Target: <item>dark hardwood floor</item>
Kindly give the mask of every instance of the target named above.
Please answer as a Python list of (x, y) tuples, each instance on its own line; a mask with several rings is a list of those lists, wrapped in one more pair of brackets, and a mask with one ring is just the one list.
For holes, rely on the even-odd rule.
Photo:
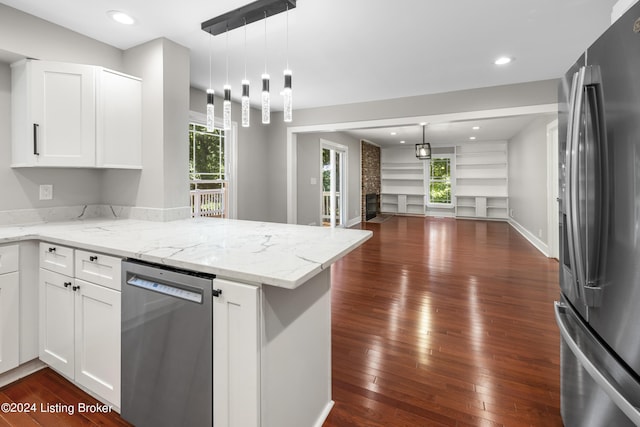
[[(324, 426), (562, 426), (559, 410), (559, 336), (553, 315), (553, 301), (559, 297), (557, 280), (558, 264), (542, 255), (506, 223), (405, 217), (395, 217), (381, 224), (362, 224), (362, 228), (373, 230), (375, 237), (332, 267), (333, 393), (335, 405)], [(0, 390), (0, 402), (89, 403), (95, 401), (50, 370), (46, 369)], [(94, 415), (38, 414), (6, 414), (0, 412), (0, 426), (23, 426), (126, 425), (115, 413)]]
[(332, 310), (333, 398), (336, 404), (324, 426), (562, 426), (559, 408), (559, 334), (553, 317), (553, 301), (559, 298), (557, 261), (547, 259), (505, 222), (395, 217), (382, 224), (363, 224), (362, 228), (375, 231), (372, 239), (333, 267)]

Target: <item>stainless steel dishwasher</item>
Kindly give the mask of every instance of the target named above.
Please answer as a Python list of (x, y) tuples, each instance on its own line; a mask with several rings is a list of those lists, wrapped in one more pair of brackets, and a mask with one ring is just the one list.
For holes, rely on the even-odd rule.
[(123, 418), (138, 427), (151, 426), (213, 426), (213, 343), (212, 298), (220, 294), (213, 289), (213, 275), (203, 274), (128, 259), (122, 262), (122, 336), (121, 376), (122, 384), (121, 413)]

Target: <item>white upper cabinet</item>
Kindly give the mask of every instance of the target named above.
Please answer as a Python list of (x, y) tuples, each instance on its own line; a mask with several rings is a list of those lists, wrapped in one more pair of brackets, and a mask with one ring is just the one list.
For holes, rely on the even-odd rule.
[(141, 83), (139, 79), (96, 66), (33, 60), (24, 60), (12, 65), (12, 167), (88, 167), (141, 168)]
[(140, 79), (102, 68), (99, 73), (99, 80), (97, 98), (97, 152), (96, 163), (98, 167), (132, 169), (140, 169), (142, 164), (141, 144), (142, 134), (142, 85)]
[(86, 167), (95, 165), (95, 71), (93, 67), (84, 65), (28, 60), (12, 66), (12, 118), (13, 162), (14, 166), (57, 166)]

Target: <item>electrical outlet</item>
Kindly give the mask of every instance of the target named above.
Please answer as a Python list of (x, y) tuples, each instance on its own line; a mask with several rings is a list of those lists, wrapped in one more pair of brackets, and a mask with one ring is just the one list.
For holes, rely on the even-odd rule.
[(53, 198), (53, 185), (40, 185), (39, 188), (39, 200), (52, 200)]

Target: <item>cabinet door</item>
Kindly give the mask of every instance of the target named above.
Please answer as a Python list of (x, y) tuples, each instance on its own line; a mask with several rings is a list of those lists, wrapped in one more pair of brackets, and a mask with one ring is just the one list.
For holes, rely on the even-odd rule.
[(68, 377), (73, 379), (74, 371), (74, 301), (73, 280), (69, 277), (41, 268), (40, 273), (39, 299), (40, 303), (39, 316), (39, 356), (41, 360)]
[(30, 60), (30, 92), (27, 98), (31, 119), (27, 126), (32, 126), (33, 138), (34, 164), (42, 166), (73, 166), (78, 167), (95, 166), (95, 66), (61, 63)]
[(487, 217), (487, 198), (485, 197), (476, 197), (476, 216), (479, 217), (483, 217), (481, 218)]
[(76, 279), (75, 304), (75, 381), (116, 406), (120, 407), (120, 371), (121, 361), (120, 357), (121, 347), (121, 293), (117, 291)]
[(101, 69), (99, 77), (97, 111), (97, 166), (101, 167), (138, 169), (142, 167), (141, 151), (142, 143), (142, 85), (140, 80), (136, 78), (105, 69)]
[(398, 195), (398, 213), (407, 213), (407, 195)]
[(213, 287), (222, 291), (221, 295), (214, 299), (213, 316), (214, 344), (214, 426), (240, 427), (258, 426), (260, 422), (260, 359), (258, 309), (259, 291), (258, 287), (215, 278)]
[(18, 366), (19, 362), (19, 292), (19, 278), (17, 272), (0, 275), (0, 373), (10, 370)]

